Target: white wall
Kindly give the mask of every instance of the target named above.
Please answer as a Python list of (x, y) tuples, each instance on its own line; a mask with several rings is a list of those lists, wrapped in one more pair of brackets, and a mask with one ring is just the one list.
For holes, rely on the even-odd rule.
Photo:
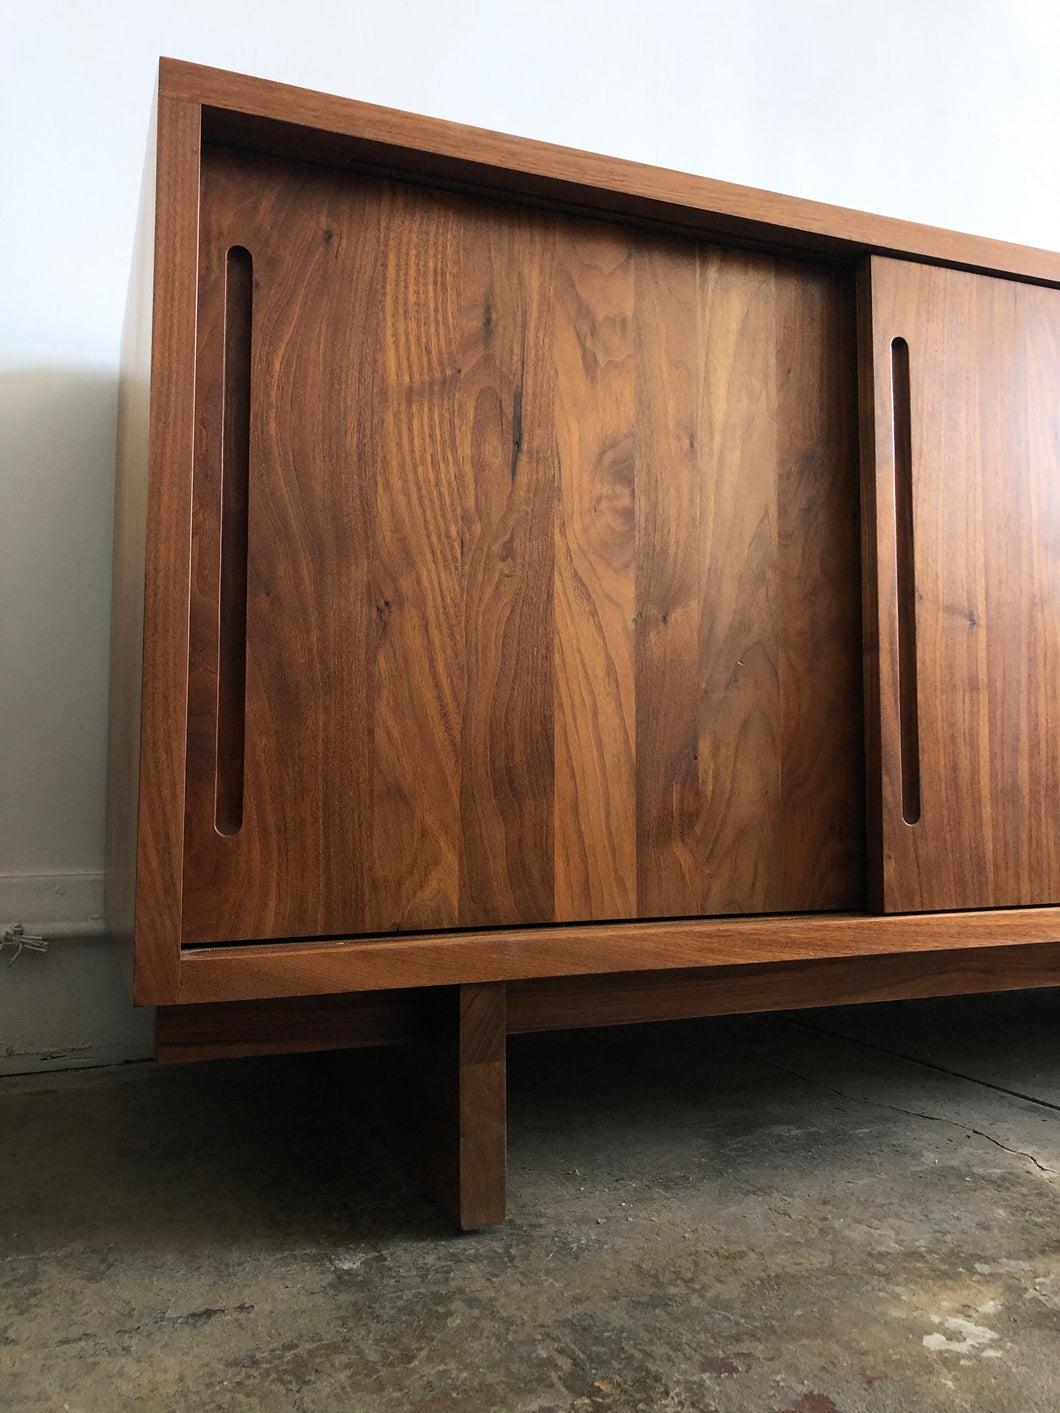
[[(0, 69), (4, 148), (0, 200), (0, 478), (0, 918), (89, 930), (98, 923), (102, 860), (110, 531), (117, 351), (146, 127), (157, 56), (165, 54), (492, 128), (1027, 244), (1060, 247), (1060, 4), (1049, 0), (577, 0), (297, 0), (7, 0)], [(45, 1030), (71, 980), (70, 964), (24, 956), (18, 968), (36, 967), (39, 1001), (30, 1003), (26, 970), (20, 973), (20, 1043), (28, 1055), (34, 1044), (26, 1008), (37, 1004)], [(11, 1032), (11, 988), (0, 967), (0, 1058)], [(107, 990), (115, 1028), (123, 1024), (116, 992)]]

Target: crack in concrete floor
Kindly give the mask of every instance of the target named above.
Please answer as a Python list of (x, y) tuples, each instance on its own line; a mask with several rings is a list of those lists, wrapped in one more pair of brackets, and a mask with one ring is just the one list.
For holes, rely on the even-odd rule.
[[(887, 1110), (910, 1117), (951, 1126), (985, 1140), (1007, 1153), (1027, 1159), (1041, 1172), (1052, 1177), (1060, 1177), (1060, 1172), (1043, 1164), (1031, 1153), (1011, 1147), (981, 1129), (962, 1124), (958, 1121), (854, 1094), (826, 1084), (817, 1079), (776, 1063), (757, 1059), (756, 1063), (762, 1064), (840, 1097), (850, 1102)], [(992, 1085), (982, 1086), (1006, 1094), (1011, 1092)], [(958, 1078), (969, 1078), (952, 1071), (940, 1071)], [(1018, 1099), (1025, 1096), (1013, 1095)], [(896, 1056), (905, 1059), (910, 1057)]]

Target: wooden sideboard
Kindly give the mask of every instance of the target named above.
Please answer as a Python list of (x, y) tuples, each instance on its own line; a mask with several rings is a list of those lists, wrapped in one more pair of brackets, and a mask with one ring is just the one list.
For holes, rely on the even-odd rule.
[(1054, 984), (1060, 948), (1060, 256), (678, 175), (163, 59), (123, 346), (115, 551), (106, 911), (140, 1003), (157, 1005), (160, 1059), (402, 1043), (430, 1081), (440, 1193), (464, 1228), (504, 1218), (504, 1037), (514, 1031)]

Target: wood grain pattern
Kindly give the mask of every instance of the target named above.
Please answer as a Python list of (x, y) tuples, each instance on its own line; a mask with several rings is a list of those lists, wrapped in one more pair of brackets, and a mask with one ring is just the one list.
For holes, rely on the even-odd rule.
[(157, 123), (157, 96), (151, 117), (122, 338), (119, 381), (112, 582), (104, 909), (106, 922), (131, 990), (135, 983), (135, 915), (136, 901), (145, 574), (150, 453), (150, 399)]
[[(343, 174), (227, 150), (207, 150), (204, 169), (184, 940), (188, 943), (701, 913), (858, 907), (864, 899), (859, 633), (856, 596), (857, 478), (848, 361), (853, 289), (834, 271)], [(220, 536), (224, 275), (231, 246), (247, 248), (256, 269), (251, 382), (244, 820), (228, 838), (213, 828)], [(788, 408), (791, 428), (778, 437), (777, 412)]]
[(866, 900), (863, 681), (856, 647), (860, 636), (860, 506), (851, 479), (858, 461), (857, 388), (857, 338), (849, 287), (824, 269), (778, 262), (776, 269), (777, 600), (779, 605), (781, 906), (789, 910), (863, 905)]
[[(590, 156), (163, 60), (158, 111), (158, 172), (142, 207), (155, 232), (151, 306), (132, 304), (123, 383), (117, 530), (107, 909), (119, 934), (136, 933), (135, 998), (159, 1003), (160, 1054), (169, 1057), (409, 1040), (420, 1114), (403, 1131), (435, 1156), (433, 1182), (465, 1229), (504, 1219), (504, 1044), (506, 1031), (1052, 983), (1060, 965), (1060, 908), (998, 906), (1055, 901), (1060, 883), (1060, 628), (1060, 292), (878, 258), (860, 275), (864, 632), (858, 626), (851, 272), (858, 256), (888, 252), (1060, 286), (1060, 257)], [(913, 565), (922, 818), (901, 820), (895, 571), (899, 549)], [(248, 377), (225, 379), (225, 274), (233, 245), (247, 249), (255, 274)], [(909, 340), (911, 529), (895, 520), (891, 339)], [(872, 897), (887, 906), (981, 910), (865, 916), (867, 803)], [(225, 429), (247, 447), (245, 495), (224, 472)], [(863, 792), (860, 640), (864, 638), (869, 779)], [(144, 380), (150, 341), (150, 429)]]
[(561, 222), (555, 285), (558, 478), (555, 586), (555, 666), (556, 696), (555, 787), (556, 915), (558, 919), (636, 916), (635, 714), (634, 633), (636, 559), (635, 364), (633, 353), (635, 306), (634, 254), (626, 232)]
[[(378, 217), (363, 190), (348, 191), (338, 211), (316, 205), (309, 213), (298, 198), (298, 175), (263, 199), (259, 185), (236, 164), (203, 195), (193, 582), (184, 937), (268, 935), (283, 927), (318, 933), (332, 931), (340, 919), (363, 915), (372, 864), (363, 830), (372, 809), (368, 700), (372, 615), (368, 561), (373, 462), (363, 456), (364, 427), (357, 411), (369, 403), (372, 362), (336, 358), (332, 348), (357, 347), (369, 336), (373, 303), (335, 299), (335, 291), (356, 272), (368, 292), (376, 288), (372, 249), (353, 242), (337, 249), (328, 236), (352, 205), (363, 225)], [(214, 829), (211, 811), (216, 714), (217, 606), (220, 536), (218, 303), (228, 249), (234, 243), (249, 249), (255, 268), (255, 314), (251, 369), (244, 818), (239, 832), (225, 838)], [(312, 240), (324, 257), (298, 265), (283, 257), (283, 240)], [(322, 344), (314, 320), (297, 317), (313, 308), (328, 308), (332, 349)], [(257, 239), (262, 225), (276, 233), (272, 244)], [(342, 732), (321, 730), (327, 719), (342, 723)]]
[(705, 362), (701, 253), (692, 261), (683, 242), (659, 240), (650, 259), (637, 262), (637, 323), (636, 454), (642, 473), (637, 480), (635, 662), (637, 702), (636, 753), (637, 904), (643, 916), (697, 914), (702, 904), (700, 841), (704, 806), (700, 765), (700, 703), (704, 692), (700, 656), (701, 628), (717, 608), (704, 598), (704, 549), (700, 532), (700, 499), (711, 491), (710, 460), (705, 460), (701, 424)]
[(681, 246), (658, 244), (643, 263), (646, 305), (638, 328), (660, 348), (640, 361), (644, 370), (637, 419), (646, 474), (638, 478), (637, 747), (640, 916), (853, 907), (864, 901), (858, 601), (848, 590), (857, 577), (856, 433), (853, 423), (853, 326), (848, 289), (830, 270), (701, 247), (694, 265)]
[(437, 1007), (433, 991), (414, 990), (186, 1006), (161, 1006), (156, 1009), (155, 1059), (162, 1064), (285, 1053), (298, 1053), (410, 1043), (423, 1039), (429, 1033)]
[[(1060, 943), (1037, 943), (1027, 946), (1016, 945), (746, 965), (656, 972), (542, 978), (511, 982), (505, 987), (507, 1034), (832, 1005), (844, 1005), (1053, 986), (1060, 982)], [(167, 1062), (413, 1043), (427, 1035), (434, 1018), (434, 991), (412, 990), (158, 1008), (156, 1031), (156, 1059)]]
[(460, 236), (460, 372), (458, 439), (467, 448), (460, 529), (463, 575), (463, 649), (466, 667), (459, 750), (460, 810), (460, 921), (465, 927), (552, 917), (554, 868), (553, 753), (554, 673), (548, 646), (554, 622), (555, 476), (550, 288), (556, 234), (551, 222), (512, 213), (499, 232), (477, 222), (465, 223)]
[(754, 255), (717, 253), (704, 263), (705, 362), (722, 373), (705, 384), (702, 436), (707, 445), (706, 461), (713, 471), (701, 500), (700, 532), (705, 605), (700, 634), (699, 778), (702, 795), (700, 909), (708, 913), (772, 911), (781, 905), (780, 798), (780, 627), (777, 596), (777, 512), (775, 274), (773, 261)]
[[(883, 798), (881, 693), (886, 682), (889, 695), (896, 689), (897, 656), (889, 638), (881, 650), (881, 585), (886, 610), (891, 583), (896, 583), (885, 570), (887, 554), (893, 555), (892, 564), (897, 565), (895, 539), (877, 505), (876, 442), (878, 418), (885, 412), (876, 402), (876, 373), (873, 354), (874, 336), (871, 261), (863, 261), (856, 276), (859, 446), (861, 469), (861, 525), (862, 655), (865, 737), (865, 780), (866, 879), (869, 909), (884, 912)], [(897, 633), (897, 619), (892, 628)]]
[(197, 262), (197, 219), (201, 116), (198, 106), (161, 95), (158, 100), (151, 334), (150, 413), (145, 550), (136, 873), (134, 998), (145, 1005), (170, 997), (177, 991), (183, 869), (183, 817), (188, 687), (188, 590), (194, 427), (193, 408)]
[(460, 1229), (467, 1231), (504, 1223), (506, 1212), (506, 988), (502, 983), (461, 985), (459, 995), (457, 1087), (459, 1156), (456, 1200), (451, 1204)]
[[(1060, 701), (1047, 668), (1060, 660), (1060, 498), (1060, 411), (1055, 393), (1060, 377), (1060, 294), (1050, 290), (891, 261), (872, 261), (871, 294), (874, 437), (865, 469), (876, 501), (875, 595), (879, 626), (879, 759), (869, 765), (879, 772), (882, 805), (878, 848), (884, 906), (891, 910), (980, 908), (1053, 903), (1060, 897)], [(900, 531), (896, 514), (891, 349), (895, 337), (908, 343), (920, 814), (912, 825), (903, 818), (902, 729), (897, 588)]]
[(697, 236), (786, 251), (818, 252), (851, 260), (875, 251), (1060, 284), (1060, 255), (933, 228), (468, 127), (170, 59), (160, 61), (160, 88), (167, 95), (204, 105), (207, 139), (348, 168), (357, 164), (435, 184), (451, 183), (470, 190), (499, 192), (610, 219), (643, 222)]
[[(369, 900), (363, 925), (372, 930), (455, 926), (459, 920), (460, 720), (465, 688), (460, 522), (463, 472), (452, 428), (458, 413), (460, 337), (451, 298), (452, 269), (459, 256), (459, 230), (445, 202), (423, 204), (410, 190), (392, 186), (371, 191), (379, 206), (379, 225), (369, 233), (344, 220), (336, 229), (340, 246), (378, 246), (378, 328), (366, 334), (377, 369), (361, 410), (370, 428), (362, 455), (375, 474), (374, 527), (359, 551), (369, 559), (378, 624), (372, 667), (370, 770), (373, 781)], [(320, 728), (341, 740), (341, 726), (324, 717)], [(349, 352), (358, 360), (367, 350), (353, 346)]]
[(814, 914), (777, 917), (742, 917), (487, 930), (463, 934), (410, 935), (406, 937), (184, 949), (179, 989), (166, 999), (176, 1004), (370, 990), (608, 972), (743, 965), (758, 962), (1027, 945), (1060, 941), (1060, 907), (914, 915)]
[[(197, 597), (193, 619), (196, 694), (188, 798), (189, 865), (184, 939), (409, 929), (551, 916), (551, 585), (553, 484), (547, 414), (522, 418), (521, 404), (548, 407), (550, 398), (532, 257), (547, 258), (547, 228), (515, 215), (506, 236), (476, 235), (458, 202), (386, 183), (355, 184), (315, 169), (281, 168), (271, 201), (258, 202), (260, 178), (237, 154), (215, 155), (203, 205), (204, 255), (199, 382), (202, 436), (196, 511)], [(217, 514), (217, 319), (220, 255), (234, 239), (251, 249), (257, 268), (249, 558), (246, 817), (238, 835), (222, 840), (205, 817), (213, 736)]]
[(376, 1098), (371, 1117), (385, 1139), (402, 1156), (459, 1230), (470, 1231), (504, 1222), (506, 1191), (506, 1026), (504, 985), (457, 985), (431, 993), (426, 1026), (414, 1041), (358, 1065), (359, 1080)]
[(766, 1011), (868, 1003), (1051, 986), (1060, 984), (1060, 944), (1038, 944), (1028, 947), (1008, 947), (799, 961), (644, 974), (551, 978), (510, 983), (507, 988), (508, 1034), (569, 1028), (675, 1020)]
[(1057, 735), (1057, 691), (1049, 685), (1060, 683), (1060, 631), (1056, 630), (1060, 597), (1060, 371), (1060, 312), (1056, 298), (1035, 298), (1030, 290), (1020, 300), (1025, 346), (1029, 354), (1019, 394), (1010, 411), (1025, 427), (1027, 464), (1036, 470), (1022, 485), (1022, 511), (1036, 531), (1022, 545), (1026, 560), (1021, 564), (1036, 602), (1036, 629), (1048, 613), (1053, 629), (1023, 638), (1028, 661), (1024, 668), (1025, 739), (1029, 742), (1049, 741), (1050, 750), (1045, 763), (1035, 760), (1032, 748), (1023, 755), (1020, 800), (1024, 825), (1020, 842), (1019, 868), (1051, 880), (1060, 880), (1060, 832), (1058, 828), (1057, 793), (1060, 783)]

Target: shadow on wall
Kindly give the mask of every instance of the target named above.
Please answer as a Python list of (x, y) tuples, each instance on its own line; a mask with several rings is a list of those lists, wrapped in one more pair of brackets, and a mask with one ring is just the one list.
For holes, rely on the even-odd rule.
[(0, 374), (0, 923), (23, 920), (46, 932), (60, 922), (65, 936), (45, 954), (24, 953), (13, 967), (0, 960), (0, 1075), (138, 1059), (152, 1054), (152, 1012), (133, 1009), (109, 939), (94, 936), (102, 904), (112, 527), (117, 388), (116, 373), (41, 367)]
[(0, 372), (0, 781), (0, 874), (26, 876), (54, 872), (90, 872), (102, 869), (111, 561), (117, 374), (59, 367)]
[(109, 937), (54, 938), (47, 954), (22, 953), (13, 965), (9, 965), (6, 952), (0, 966), (0, 1076), (98, 1066), (147, 1059), (153, 1055), (154, 1009), (134, 1007)]

